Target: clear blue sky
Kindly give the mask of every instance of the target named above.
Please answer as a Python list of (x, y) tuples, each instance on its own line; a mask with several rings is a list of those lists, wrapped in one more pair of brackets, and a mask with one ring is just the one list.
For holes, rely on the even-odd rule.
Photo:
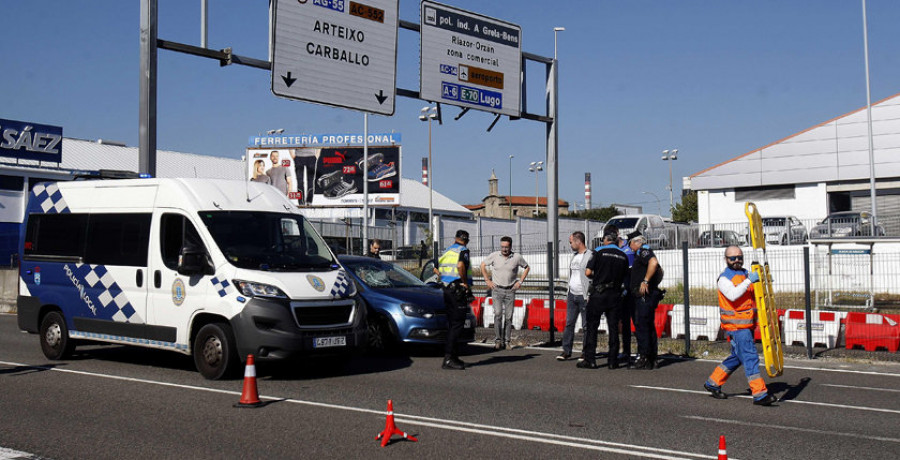
[[(679, 159), (673, 164), (677, 198), (683, 177), (865, 105), (862, 11), (860, 0), (738, 1), (734, 0), (500, 1), (446, 0), (447, 4), (521, 25), (524, 51), (546, 56), (553, 55), (553, 26), (566, 27), (559, 35), (560, 83), (560, 198), (583, 203), (583, 172), (593, 172), (594, 206), (615, 203), (639, 204), (655, 213), (656, 201), (643, 191), (655, 193), (667, 209), (668, 164), (660, 159), (662, 149), (679, 148)], [(76, 1), (2, 0), (0, 36), (3, 51), (0, 66), (0, 117), (62, 126), (67, 137), (116, 140), (138, 145), (139, 1), (107, 0)], [(280, 127), (291, 133), (362, 132), (362, 113), (277, 98), (271, 94), (269, 72), (242, 66), (219, 67), (216, 61), (161, 50), (159, 54), (158, 148), (240, 158), (250, 135)], [(452, 121), (459, 109), (445, 105), (444, 126), (434, 125), (435, 188), (462, 204), (477, 203), (487, 194), (491, 168), (496, 170), (502, 194), (509, 190), (509, 154), (513, 154), (512, 194), (534, 196), (535, 176), (527, 171), (527, 162), (545, 159), (545, 126), (535, 121), (502, 119), (490, 134), (485, 131), (494, 117), (473, 110), (459, 121)], [(210, 48), (232, 47), (236, 54), (263, 59), (267, 56), (267, 0), (210, 0)], [(873, 102), (900, 91), (900, 3), (895, 0), (868, 1), (871, 80)], [(399, 97), (394, 117), (370, 116), (370, 132), (398, 131), (403, 134), (404, 176), (419, 179), (421, 157), (427, 155), (427, 126), (416, 118), (423, 102)], [(159, 0), (159, 38), (199, 45), (199, 0)], [(418, 33), (399, 30), (398, 87), (418, 90)], [(529, 64), (528, 99), (530, 112), (543, 112), (542, 66)], [(418, 23), (419, 1), (400, 0), (400, 18)], [(539, 176), (541, 195), (546, 194), (546, 176)]]

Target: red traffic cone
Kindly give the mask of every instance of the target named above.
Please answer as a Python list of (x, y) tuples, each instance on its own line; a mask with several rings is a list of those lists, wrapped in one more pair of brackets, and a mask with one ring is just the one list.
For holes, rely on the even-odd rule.
[(258, 396), (254, 358), (251, 353), (247, 358), (244, 379), (242, 394), (239, 403), (233, 405), (234, 407), (241, 408), (255, 408), (263, 406), (263, 405)]
[(718, 459), (719, 460), (727, 460), (728, 458), (726, 450), (726, 445), (725, 436), (721, 435), (719, 440)]
[(394, 420), (392, 400), (388, 400), (387, 407), (387, 415), (386, 426), (384, 430), (376, 436), (376, 440), (381, 439), (381, 446), (385, 447), (393, 435), (399, 435), (408, 440), (415, 442), (418, 440), (415, 437), (411, 436), (397, 428), (394, 422)]

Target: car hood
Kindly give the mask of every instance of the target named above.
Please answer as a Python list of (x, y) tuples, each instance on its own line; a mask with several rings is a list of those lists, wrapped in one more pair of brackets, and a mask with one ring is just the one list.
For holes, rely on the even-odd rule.
[(378, 288), (380, 289), (367, 288), (361, 291), (364, 298), (376, 307), (381, 306), (385, 303), (407, 303), (414, 304), (421, 307), (436, 310), (444, 310), (443, 293), (439, 288), (425, 287), (393, 288)]

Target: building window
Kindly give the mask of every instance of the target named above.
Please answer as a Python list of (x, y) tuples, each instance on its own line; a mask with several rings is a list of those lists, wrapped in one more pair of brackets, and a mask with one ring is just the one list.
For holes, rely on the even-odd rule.
[(735, 202), (758, 201), (770, 200), (791, 199), (795, 198), (795, 185), (789, 185), (787, 186), (770, 186), (747, 188), (735, 189)]
[(24, 184), (24, 178), (20, 176), (0, 175), (0, 190), (22, 191)]

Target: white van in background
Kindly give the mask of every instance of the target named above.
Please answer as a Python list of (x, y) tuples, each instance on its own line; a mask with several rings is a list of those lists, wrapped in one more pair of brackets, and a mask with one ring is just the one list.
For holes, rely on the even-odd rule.
[(270, 186), (253, 182), (200, 179), (128, 179), (46, 183), (35, 186), (29, 199), (20, 251), (18, 322), (20, 329), (39, 333), (42, 350), (49, 359), (64, 359), (74, 351), (74, 338), (166, 349), (193, 356), (198, 371), (209, 380), (237, 375), (246, 356), (252, 353), (259, 362), (319, 353), (350, 353), (365, 346), (366, 310), (349, 277), (318, 233), (282, 193)]

